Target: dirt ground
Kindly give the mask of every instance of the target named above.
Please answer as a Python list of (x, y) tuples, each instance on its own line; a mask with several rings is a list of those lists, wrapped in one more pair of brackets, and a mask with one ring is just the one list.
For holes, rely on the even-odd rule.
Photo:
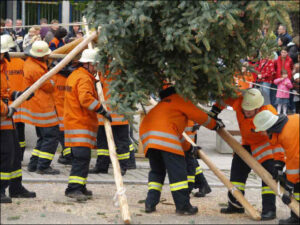
[[(116, 189), (114, 184), (87, 184), (88, 189), (93, 191), (93, 198), (84, 203), (79, 203), (64, 196), (64, 191), (67, 184), (57, 183), (28, 183), (23, 185), (30, 190), (34, 190), (37, 194), (37, 198), (33, 199), (13, 199), (13, 204), (1, 204), (1, 224), (123, 224), (119, 208), (114, 206), (113, 199)], [(126, 185), (126, 194), (128, 201), (132, 220), (132, 224), (262, 224), (278, 224), (278, 219), (265, 222), (251, 220), (249, 216), (245, 214), (231, 215), (223, 215), (219, 213), (220, 208), (224, 206), (227, 202), (227, 192), (225, 188), (213, 188), (211, 193), (204, 198), (191, 198), (192, 205), (198, 206), (199, 210), (198, 214), (191, 216), (180, 216), (175, 214), (175, 208), (168, 185), (164, 186), (161, 198), (161, 202), (157, 207), (157, 211), (151, 214), (144, 213), (144, 201), (147, 191), (147, 185)], [(261, 200), (260, 189), (246, 189), (246, 197), (254, 207), (261, 211)], [(277, 200), (277, 218), (285, 218), (289, 216), (289, 209), (279, 200)]]

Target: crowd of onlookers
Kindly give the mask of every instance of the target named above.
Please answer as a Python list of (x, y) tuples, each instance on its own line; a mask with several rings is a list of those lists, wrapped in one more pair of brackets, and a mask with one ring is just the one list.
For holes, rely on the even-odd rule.
[(26, 49), (29, 49), (33, 42), (37, 40), (42, 40), (46, 42), (50, 45), (51, 50), (61, 47), (63, 45), (83, 36), (83, 33), (79, 25), (73, 25), (70, 31), (60, 26), (59, 25), (59, 21), (54, 18), (51, 22), (51, 26), (44, 26), (48, 24), (47, 19), (43, 18), (40, 21), (40, 26), (33, 26), (26, 31), (23, 27), (17, 27), (22, 26), (22, 20), (16, 20), (16, 27), (13, 29), (13, 22), (10, 18), (5, 20), (1, 19), (1, 27), (12, 27), (10, 28), (1, 29), (1, 35), (5, 34), (9, 34), (17, 44), (16, 51), (26, 52)]

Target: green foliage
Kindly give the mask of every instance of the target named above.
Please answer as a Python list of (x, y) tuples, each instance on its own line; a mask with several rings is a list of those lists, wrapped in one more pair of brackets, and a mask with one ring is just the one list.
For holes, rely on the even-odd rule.
[[(174, 82), (177, 92), (195, 102), (208, 101), (209, 95), (213, 98), (219, 98), (223, 95), (230, 96), (234, 95), (235, 88), (232, 84), (234, 72), (241, 69), (240, 60), (254, 54), (257, 50), (261, 51), (263, 56), (269, 55), (275, 48), (276, 42), (262, 37), (259, 30), (264, 20), (268, 19), (274, 23), (284, 19), (284, 8), (267, 1), (162, 1), (146, 1), (105, 0), (101, 1), (90, 1), (84, 12), (88, 22), (95, 28), (101, 25), (101, 32), (98, 38), (99, 53), (98, 57), (100, 70), (104, 72), (109, 64), (109, 77), (113, 78), (110, 88), (111, 97), (110, 102), (111, 106), (118, 109), (120, 113), (129, 115), (138, 103), (146, 103), (151, 92), (157, 95), (166, 80)], [(121, 75), (115, 75), (116, 71), (121, 71)], [(218, 62), (222, 61), (223, 65)]]

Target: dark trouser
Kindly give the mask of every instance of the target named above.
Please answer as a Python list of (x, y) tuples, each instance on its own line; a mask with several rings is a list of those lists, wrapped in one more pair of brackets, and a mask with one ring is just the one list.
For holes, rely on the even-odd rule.
[[(299, 182), (295, 184), (294, 187), (294, 197), (299, 203), (300, 201), (300, 182)], [(291, 212), (291, 216), (297, 218), (299, 218), (292, 210)]]
[(87, 147), (72, 147), (71, 153), (72, 155), (72, 166), (69, 178), (68, 186), (65, 192), (68, 193), (76, 191), (83, 191), (86, 187), (86, 185), (91, 157), (91, 149)]
[(59, 134), (58, 139), (60, 144), (62, 148), (61, 155), (61, 157), (68, 159), (69, 159), (73, 158), (71, 156), (71, 148), (69, 147), (65, 147), (64, 136), (64, 131), (59, 131)]
[[(276, 108), (277, 108), (276, 99), (276, 92), (278, 91), (271, 89), (270, 92), (270, 97), (271, 105)], [(276, 85), (272, 83), (271, 86), (271, 88), (276, 88), (277, 90), (277, 85)]]
[[(236, 188), (240, 190), (244, 195), (245, 192), (245, 184), (246, 182), (251, 169), (237, 154), (234, 154), (231, 166), (230, 181), (233, 183)], [(273, 211), (276, 212), (275, 197), (276, 197), (274, 192), (262, 181), (262, 213), (265, 213), (269, 211)], [(271, 175), (274, 173), (274, 160), (267, 160), (261, 164)], [(242, 206), (234, 197), (229, 191), (228, 194), (229, 200), (229, 204), (230, 204), (238, 208), (242, 208)], [(250, 146), (243, 146), (247, 151), (251, 154)]]
[(300, 101), (296, 101), (298, 102), (294, 102), (295, 106), (296, 113), (300, 114)]
[(129, 158), (128, 165), (132, 166), (136, 166), (135, 151), (133, 144), (131, 143), (129, 146), (129, 150), (130, 154)]
[(0, 130), (1, 148), (0, 147), (1, 153), (1, 162), (0, 167), (1, 173), (0, 177), (1, 181), (1, 193), (5, 193), (5, 189), (9, 186), (9, 191), (13, 193), (18, 191), (22, 186), (21, 181), (22, 183), (21, 155), (22, 156), (20, 148), (18, 142), (17, 135), (15, 130)]
[(17, 122), (19, 123), (15, 123), (17, 133), (18, 137), (19, 145), (20, 145), (20, 149), (22, 154), (21, 155), (21, 161), (23, 161), (24, 154), (26, 146), (25, 137), (25, 124), (21, 122)]
[(36, 145), (35, 149), (33, 150), (32, 155), (30, 159), (29, 166), (35, 168), (35, 167), (40, 170), (43, 170), (49, 167), (52, 161), (58, 145), (58, 140), (59, 130), (58, 126), (55, 126), (51, 127), (36, 127), (36, 131), (38, 139)]
[(156, 149), (148, 149), (147, 157), (149, 158), (150, 167), (151, 169), (149, 173), (148, 182), (148, 192), (146, 200), (146, 204), (150, 206), (155, 206), (159, 203), (162, 187), (164, 183), (166, 172), (168, 172), (169, 179), (171, 192), (175, 203), (176, 209), (181, 210), (185, 208), (190, 206), (190, 200), (188, 188), (187, 175), (187, 170), (185, 161), (184, 157), (179, 155), (164, 151)]
[[(114, 125), (116, 126), (112, 126), (112, 130), (115, 143), (116, 147), (116, 151), (120, 166), (123, 170), (127, 170), (127, 166), (130, 156), (129, 149), (129, 145), (131, 144), (129, 140), (129, 130), (128, 125)], [(96, 167), (101, 169), (103, 170), (107, 170), (109, 166), (110, 161), (109, 154), (108, 145), (105, 131), (104, 126), (99, 126), (98, 128), (97, 139), (97, 146), (98, 148), (97, 153), (98, 157), (97, 158)]]
[(293, 100), (294, 98), (294, 94), (290, 94), (289, 98), (288, 109), (292, 112), (296, 111), (295, 110), (295, 104)]
[(185, 159), (187, 167), (188, 182), (189, 188), (189, 192), (190, 192), (194, 189), (198, 188), (202, 188), (203, 186), (207, 185), (207, 182), (202, 169), (198, 161), (191, 152), (190, 150), (185, 152)]

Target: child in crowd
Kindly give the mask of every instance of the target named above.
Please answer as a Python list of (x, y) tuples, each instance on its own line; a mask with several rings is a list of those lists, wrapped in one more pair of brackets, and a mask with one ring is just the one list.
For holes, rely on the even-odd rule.
[(287, 115), (287, 106), (289, 102), (289, 91), (293, 86), (290, 79), (288, 78), (288, 74), (286, 70), (282, 70), (282, 74), (281, 78), (278, 78), (274, 80), (274, 84), (278, 85), (277, 86), (276, 101), (277, 106), (277, 110), (279, 114), (281, 113), (281, 109), (283, 109), (283, 114)]

